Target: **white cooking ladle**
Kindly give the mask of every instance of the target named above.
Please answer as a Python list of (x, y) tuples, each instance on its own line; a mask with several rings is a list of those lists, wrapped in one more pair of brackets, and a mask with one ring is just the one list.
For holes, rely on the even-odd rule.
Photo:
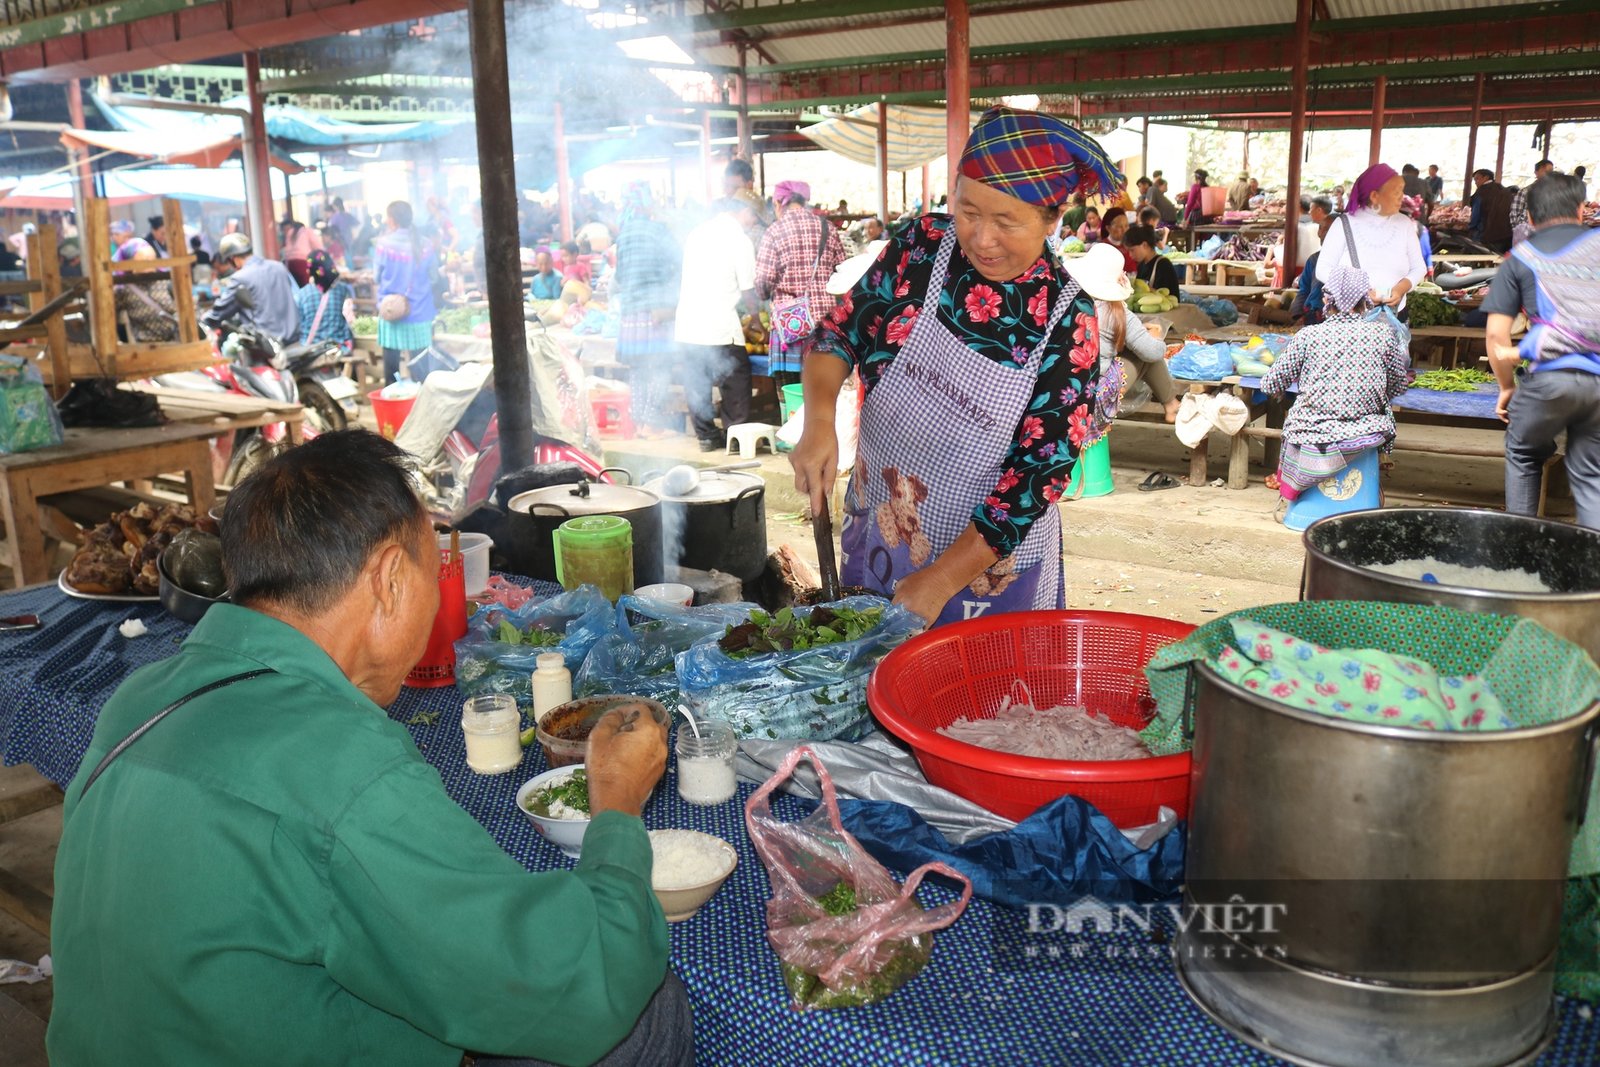
[(760, 460), (753, 460), (704, 468), (699, 468), (686, 464), (677, 465), (667, 470), (662, 479), (662, 487), (669, 496), (679, 497), (691, 494), (699, 487), (701, 476), (705, 474), (730, 471), (748, 470), (760, 467)]

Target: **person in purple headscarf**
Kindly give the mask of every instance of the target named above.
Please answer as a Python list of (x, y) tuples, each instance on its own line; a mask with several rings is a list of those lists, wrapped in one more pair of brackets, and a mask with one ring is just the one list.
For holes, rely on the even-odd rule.
[(1381, 162), (1369, 168), (1358, 177), (1350, 192), (1348, 212), (1335, 222), (1322, 246), (1317, 265), (1317, 278), (1325, 287), (1336, 270), (1350, 266), (1366, 272), (1372, 287), (1367, 299), (1375, 306), (1391, 306), (1403, 321), (1407, 320), (1406, 294), (1423, 280), (1427, 270), (1415, 224), (1401, 213), (1404, 185), (1403, 177)]
[(1375, 447), (1388, 453), (1395, 437), (1395, 423), (1389, 402), (1405, 390), (1409, 365), (1408, 344), (1387, 321), (1364, 319), (1360, 313), (1369, 303), (1372, 284), (1367, 272), (1346, 265), (1334, 268), (1322, 288), (1327, 317), (1298, 331), (1261, 382), (1261, 390), (1278, 395), (1294, 390), (1298, 395), (1285, 420), (1277, 487), (1283, 501), (1292, 501), (1311, 486), (1340, 472), (1356, 454)]
[[(127, 334), (127, 341), (138, 343), (166, 342), (177, 340), (178, 329), (176, 308), (170, 278), (163, 273), (122, 271), (114, 274), (114, 300), (121, 331)], [(151, 260), (158, 258), (155, 248), (143, 239), (133, 238), (120, 245), (112, 257), (114, 261)]]
[[(847, 257), (837, 230), (826, 219), (807, 208), (812, 189), (803, 181), (787, 180), (778, 182), (775, 191), (778, 219), (761, 238), (757, 257), (756, 286), (759, 297), (772, 303), (771, 319), (802, 322), (808, 319), (813, 328), (832, 311), (835, 301), (825, 288), (836, 267)], [(800, 381), (802, 349), (798, 340), (784, 346), (777, 335), (769, 339), (769, 370), (780, 386)]]

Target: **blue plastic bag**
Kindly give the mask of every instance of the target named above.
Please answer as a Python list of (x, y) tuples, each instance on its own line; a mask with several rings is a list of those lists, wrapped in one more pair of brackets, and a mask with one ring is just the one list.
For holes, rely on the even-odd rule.
[[(467, 697), (499, 692), (510, 694), (523, 706), (532, 705), (531, 674), (541, 653), (562, 652), (568, 669), (577, 673), (593, 645), (616, 628), (616, 614), (610, 601), (592, 584), (543, 600), (533, 600), (515, 610), (497, 606), (481, 610), (469, 621), (468, 634), (456, 642), (456, 684)], [(534, 629), (558, 636), (547, 643), (513, 643), (504, 639), (515, 631), (523, 635)]]
[(1195, 258), (1214, 259), (1223, 248), (1225, 243), (1221, 235), (1214, 234), (1202, 243), (1195, 253)]
[(1224, 343), (1205, 345), (1189, 342), (1168, 361), (1168, 369), (1173, 377), (1193, 381), (1216, 381), (1235, 372), (1231, 345)]
[[(842, 606), (857, 610), (885, 608), (881, 622), (860, 639), (809, 649), (732, 658), (711, 641), (694, 646), (676, 658), (680, 697), (697, 716), (729, 722), (739, 737), (814, 740), (856, 740), (871, 729), (872, 723), (866, 700), (866, 686), (874, 667), (888, 652), (925, 626), (918, 616), (877, 596), (856, 596), (826, 606)], [(816, 608), (795, 608), (796, 615), (807, 616)]]
[(686, 608), (627, 595), (618, 600), (614, 631), (601, 637), (589, 651), (573, 681), (574, 696), (613, 693), (647, 696), (674, 707), (678, 701), (676, 656), (701, 642), (720, 639), (729, 627), (744, 621), (756, 605), (745, 603), (725, 603)]
[(1387, 305), (1381, 305), (1372, 308), (1363, 315), (1364, 321), (1375, 321), (1386, 322), (1398, 335), (1402, 343), (1409, 348), (1411, 337), (1411, 333), (1409, 327), (1399, 319), (1393, 308)]

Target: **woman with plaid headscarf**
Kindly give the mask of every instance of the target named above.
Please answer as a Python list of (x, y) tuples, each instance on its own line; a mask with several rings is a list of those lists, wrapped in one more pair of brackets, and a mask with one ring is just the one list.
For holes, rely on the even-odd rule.
[(1409, 366), (1409, 344), (1387, 320), (1363, 318), (1361, 311), (1368, 305), (1372, 284), (1366, 271), (1346, 266), (1335, 269), (1323, 285), (1325, 320), (1298, 331), (1260, 384), (1263, 391), (1280, 395), (1294, 389), (1298, 395), (1285, 420), (1277, 480), (1281, 499), (1292, 502), (1307, 488), (1339, 473), (1356, 454), (1375, 447), (1390, 452), (1395, 435), (1395, 420), (1389, 403), (1405, 390)]
[(1000, 611), (1060, 607), (1064, 588), (1058, 501), (1091, 423), (1099, 364), (1099, 334), (1092, 301), (1056, 263), (1045, 247), (1074, 192), (1115, 192), (1125, 181), (1093, 140), (1059, 118), (1034, 112), (995, 107), (975, 126), (959, 164), (951, 215), (925, 215), (892, 240), (820, 327), (804, 365), (806, 427), (792, 458), (798, 489), (809, 496), (814, 512), (828, 506), (839, 459), (833, 421), (840, 385), (856, 369), (864, 383), (858, 453), (847, 497), (842, 543), (842, 582), (883, 592), (933, 624)]

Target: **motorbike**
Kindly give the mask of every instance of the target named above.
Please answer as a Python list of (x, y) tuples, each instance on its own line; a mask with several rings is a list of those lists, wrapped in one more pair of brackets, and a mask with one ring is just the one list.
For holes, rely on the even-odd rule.
[(352, 357), (343, 344), (333, 341), (286, 345), (249, 324), (232, 325), (224, 323), (223, 330), (228, 336), (219, 346), (219, 354), (230, 358), (229, 345), (234, 345), (242, 357), (232, 356), (229, 363), (243, 363), (247, 368), (270, 367), (292, 383), (306, 412), (306, 428), (308, 436), (345, 429), (357, 413), (356, 400), (359, 390), (345, 372)]

